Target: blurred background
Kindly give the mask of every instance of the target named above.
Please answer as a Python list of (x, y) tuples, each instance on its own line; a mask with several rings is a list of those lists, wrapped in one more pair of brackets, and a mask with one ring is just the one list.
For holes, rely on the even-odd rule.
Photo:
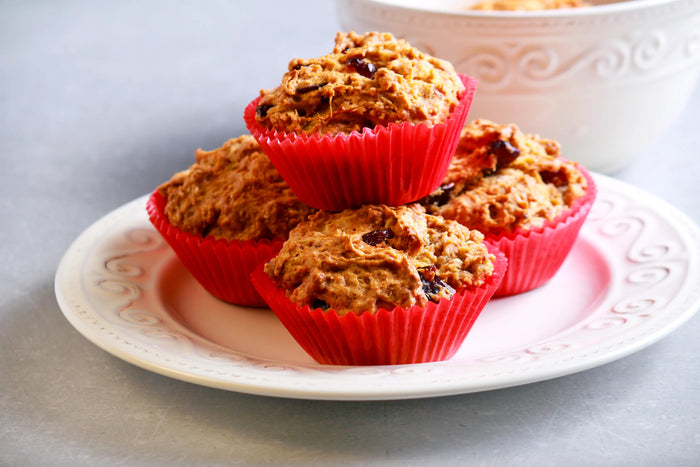
[[(8, 192), (49, 199), (47, 178), (62, 176), (70, 179), (70, 171), (76, 164), (87, 165), (92, 175), (60, 188), (75, 193), (75, 200), (97, 205), (94, 214), (104, 210), (105, 204), (121, 204), (125, 199), (110, 199), (126, 182), (133, 194), (149, 192), (154, 185), (192, 163), (196, 148), (217, 148), (227, 139), (247, 132), (242, 117), (244, 107), (265, 87), (274, 87), (292, 57), (321, 55), (332, 46), (337, 27), (333, 2), (310, 1), (293, 8), (281, 2), (206, 2), (128, 1), (113, 5), (90, 2), (6, 1), (0, 2), (0, 70), (2, 80), (0, 142), (6, 169), (3, 176)], [(274, 15), (275, 21), (266, 20), (270, 9), (283, 9), (284, 15)], [(310, 8), (323, 21), (307, 23)], [(65, 224), (59, 219), (48, 218), (49, 225)], [(21, 167), (30, 173), (14, 173)], [(27, 190), (27, 180), (31, 180), (32, 190)]]

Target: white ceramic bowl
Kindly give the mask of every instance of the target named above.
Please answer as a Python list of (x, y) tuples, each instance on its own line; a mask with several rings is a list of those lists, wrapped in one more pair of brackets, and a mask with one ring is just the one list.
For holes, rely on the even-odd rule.
[(478, 79), (480, 83), (468, 119), (483, 117), (502, 123), (514, 123), (527, 132), (558, 140), (562, 145), (564, 156), (581, 162), (594, 171), (611, 172), (620, 168), (645, 146), (659, 138), (678, 116), (695, 88), (700, 72), (700, 0), (631, 0), (585, 8), (528, 12), (495, 12), (471, 11), (463, 8), (475, 0), (337, 0), (340, 23), (345, 30), (390, 32), (426, 52), (452, 62), (458, 71)]

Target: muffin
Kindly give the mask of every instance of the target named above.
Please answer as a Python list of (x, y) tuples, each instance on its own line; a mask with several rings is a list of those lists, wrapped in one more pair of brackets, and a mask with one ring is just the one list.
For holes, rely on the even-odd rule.
[(149, 199), (148, 208), (150, 220), (172, 247), (182, 262), (205, 289), (218, 298), (228, 302), (251, 306), (264, 306), (265, 304), (250, 283), (249, 275), (254, 268), (274, 255), (288, 236), (291, 229), (315, 211), (300, 201), (291, 191), (252, 136), (244, 135), (228, 141), (221, 147), (211, 151), (197, 150), (194, 164), (186, 170), (175, 174), (171, 179), (157, 188)]
[(464, 128), (454, 157), (441, 187), (420, 202), (429, 213), (453, 220), (484, 233), (486, 241), (496, 245), (509, 259), (509, 268), (495, 296), (510, 295), (527, 291), (543, 285), (557, 272), (569, 252), (596, 196), (596, 187), (590, 174), (578, 164), (562, 158), (559, 144), (555, 141), (524, 133), (514, 125), (503, 125), (480, 119), (467, 124)]
[(450, 63), (419, 51), (406, 42), (387, 33), (371, 32), (363, 35), (351, 32), (337, 34), (332, 52), (317, 58), (292, 60), (278, 87), (264, 91), (245, 109), (244, 118), (248, 127), (294, 192), (303, 202), (316, 208), (336, 211), (368, 204), (398, 205), (415, 201), (433, 191), (444, 177), (475, 91), (477, 81), (457, 74)]
[(553, 9), (557, 9), (576, 8), (592, 6), (592, 4), (584, 0), (486, 0), (477, 3), (469, 8), (473, 10), (500, 11), (533, 11)]
[(394, 207), (383, 205), (366, 205), (358, 209), (336, 212), (319, 211), (293, 230), (279, 253), (253, 273), (252, 279), (256, 288), (299, 344), (319, 363), (349, 365), (403, 364), (443, 360), (451, 357), (458, 349), (481, 311), (498, 286), (505, 270), (505, 258), (496, 248), (490, 251), (479, 232), (468, 229), (456, 222), (427, 214), (419, 204)]

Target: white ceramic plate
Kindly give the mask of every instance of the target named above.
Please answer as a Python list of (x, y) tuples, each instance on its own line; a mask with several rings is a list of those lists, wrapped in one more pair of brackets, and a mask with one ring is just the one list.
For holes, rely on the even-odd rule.
[(415, 365), (364, 367), (339, 367), (318, 365), (296, 344), (270, 310), (232, 306), (212, 298), (196, 283), (151, 225), (145, 212), (146, 197), (141, 197), (108, 214), (82, 233), (67, 251), (56, 272), (55, 287), (59, 305), (69, 322), (89, 340), (113, 355), (151, 371), (193, 383), (240, 392), (295, 398), (347, 400), (371, 400), (428, 397), (481, 391), (529, 383), (581, 371), (628, 355), (664, 337), (691, 317), (700, 305), (700, 228), (674, 208), (647, 193), (607, 177), (598, 175), (599, 196), (571, 253), (560, 271), (545, 287), (518, 296), (494, 300), (487, 305), (459, 352), (450, 361)]

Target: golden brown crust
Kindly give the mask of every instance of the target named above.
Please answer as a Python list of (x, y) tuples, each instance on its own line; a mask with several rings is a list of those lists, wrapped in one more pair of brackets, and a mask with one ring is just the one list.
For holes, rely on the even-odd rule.
[(428, 212), (456, 220), (469, 228), (496, 233), (540, 226), (547, 220), (552, 220), (572, 205), (573, 201), (585, 194), (587, 182), (575, 164), (560, 158), (560, 147), (556, 141), (541, 138), (537, 135), (525, 135), (514, 125), (500, 125), (483, 119), (479, 119), (466, 125), (462, 132), (457, 151), (440, 189), (422, 201)]
[(502, 11), (533, 11), (553, 9), (579, 8), (592, 6), (592, 4), (584, 0), (484, 0), (472, 6), (470, 9), (477, 10)]
[(443, 122), (459, 103), (464, 86), (450, 63), (427, 55), (410, 46), (407, 42), (386, 33), (371, 32), (364, 35), (337, 33), (334, 50), (329, 54), (314, 59), (295, 59), (290, 62), (288, 71), (283, 77), (281, 84), (273, 90), (262, 90), (256, 114), (259, 123), (267, 128), (289, 132), (336, 134), (383, 126), (393, 122), (405, 122), (434, 124)]
[(414, 305), (425, 306), (428, 300), (436, 301), (451, 297), (454, 292), (469, 286), (480, 286), (493, 272), (493, 259), (482, 242), (484, 236), (478, 232), (469, 230), (455, 222), (426, 214), (422, 206), (414, 205), (391, 207), (383, 205), (366, 205), (359, 209), (333, 213), (321, 211), (296, 227), (278, 255), (266, 264), (265, 271), (276, 283), (286, 289), (291, 300), (301, 306), (330, 307), (340, 314), (365, 311), (374, 312), (380, 308), (390, 309), (399, 306), (407, 308)]
[(228, 141), (221, 147), (211, 151), (197, 150), (195, 163), (188, 169), (178, 173), (158, 188), (167, 201), (165, 213), (171, 225), (190, 233), (230, 240), (253, 240), (287, 238), (289, 231), (316, 210), (305, 205), (295, 196), (276, 170), (253, 137), (248, 134)]

